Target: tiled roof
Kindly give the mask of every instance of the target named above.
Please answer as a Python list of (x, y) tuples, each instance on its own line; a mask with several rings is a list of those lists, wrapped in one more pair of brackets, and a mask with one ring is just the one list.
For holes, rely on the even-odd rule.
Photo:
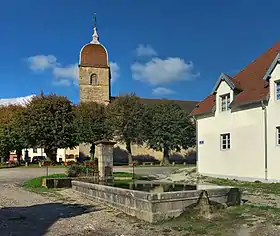
[[(193, 101), (175, 100), (159, 99), (141, 98), (140, 97), (140, 102), (143, 104), (159, 104), (169, 102), (174, 102), (174, 103), (179, 105), (182, 109), (188, 113), (191, 113), (198, 103), (197, 101)], [(118, 97), (111, 97), (111, 101), (117, 98)]]
[[(238, 73), (233, 77), (229, 76), (231, 80), (235, 85), (241, 92), (235, 96), (234, 100), (232, 103), (233, 105), (244, 104), (265, 99), (268, 94), (269, 90), (268, 83), (267, 81), (263, 79), (272, 62), (280, 51), (280, 41), (273, 46), (273, 47), (269, 49), (255, 60)], [(211, 94), (201, 102), (197, 106), (192, 112), (193, 115), (197, 115), (211, 112), (215, 104), (215, 94)]]
[(108, 60), (107, 62), (108, 56), (106, 50), (104, 46), (100, 44), (93, 44), (91, 43), (86, 45), (81, 49), (80, 58), (80, 66), (93, 67), (107, 68), (108, 66)]

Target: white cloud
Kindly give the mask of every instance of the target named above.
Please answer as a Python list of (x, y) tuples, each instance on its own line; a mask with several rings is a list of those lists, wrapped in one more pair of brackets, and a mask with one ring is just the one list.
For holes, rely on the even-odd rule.
[(71, 81), (66, 79), (57, 79), (59, 80), (54, 80), (52, 84), (56, 86), (60, 86), (67, 87), (71, 85)]
[[(34, 71), (41, 71), (50, 70), (52, 73), (54, 77), (53, 81), (53, 85), (66, 87), (71, 85), (73, 84), (77, 86), (78, 86), (79, 72), (78, 67), (78, 63), (63, 66), (59, 63), (58, 62), (56, 57), (52, 55), (35, 55), (37, 56), (32, 56), (27, 58), (27, 62), (29, 63), (29, 68)], [(116, 80), (119, 76), (119, 73), (120, 69), (117, 63), (113, 62), (110, 62), (112, 81)]]
[(29, 96), (13, 98), (1, 98), (0, 101), (0, 106), (17, 105), (23, 105), (23, 106), (30, 102), (34, 96), (37, 96), (35, 95), (29, 95)]
[(54, 85), (55, 84), (57, 85), (70, 86), (72, 83), (76, 85), (78, 84), (78, 63), (70, 65), (64, 67), (58, 66), (54, 67), (53, 69), (53, 73), (55, 77)]
[(136, 48), (136, 52), (137, 56), (141, 57), (141, 56), (145, 57), (143, 56), (156, 56), (157, 54), (157, 53), (150, 45), (146, 45), (146, 46), (142, 44), (141, 44)]
[(57, 62), (57, 60), (55, 56), (51, 55), (35, 55), (37, 56), (32, 56), (27, 58), (27, 60), (29, 64), (30, 69), (34, 71), (43, 71), (45, 70), (53, 67), (56, 66)]
[(173, 94), (176, 92), (172, 90), (167, 88), (161, 87), (156, 87), (158, 88), (154, 88), (152, 91), (152, 94), (155, 95), (168, 95)]
[(53, 84), (55, 85), (64, 86), (69, 86), (72, 84), (78, 85), (78, 63), (74, 64), (63, 66), (62, 67), (60, 63), (58, 63), (57, 58), (53, 55), (34, 55), (36, 56), (31, 56), (27, 58), (27, 62), (29, 63), (29, 68), (33, 71), (43, 71), (50, 70), (54, 76)]
[(110, 64), (111, 74), (111, 78), (113, 83), (116, 79), (120, 78), (119, 77), (119, 73), (120, 69), (117, 63), (113, 62), (108, 63)]
[(149, 83), (153, 85), (166, 84), (175, 81), (186, 80), (190, 80), (200, 75), (194, 73), (194, 66), (192, 62), (186, 63), (183, 59), (176, 57), (171, 57), (164, 60), (159, 58), (154, 58), (146, 63), (142, 63), (136, 62), (131, 66), (132, 76), (135, 80), (140, 80)]

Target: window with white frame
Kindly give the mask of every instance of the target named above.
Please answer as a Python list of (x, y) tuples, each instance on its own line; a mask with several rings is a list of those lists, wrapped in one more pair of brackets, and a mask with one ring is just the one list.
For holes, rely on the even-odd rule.
[(33, 148), (33, 153), (37, 153), (37, 148)]
[(230, 149), (230, 134), (228, 133), (224, 134), (221, 134), (221, 149), (224, 150)]
[(222, 112), (225, 111), (229, 110), (230, 98), (230, 94), (226, 94), (221, 96), (220, 97), (221, 110)]
[(279, 145), (280, 145), (280, 126), (278, 127), (276, 127), (276, 144)]
[(276, 81), (275, 83), (276, 87), (275, 85), (276, 89), (275, 92), (276, 96), (276, 100), (280, 100), (280, 81)]

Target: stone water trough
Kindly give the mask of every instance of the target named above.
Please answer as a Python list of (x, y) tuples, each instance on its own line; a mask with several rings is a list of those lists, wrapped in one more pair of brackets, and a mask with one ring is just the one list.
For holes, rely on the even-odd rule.
[(157, 183), (153, 182), (143, 183), (136, 182), (126, 183), (119, 183), (113, 180), (113, 147), (115, 142), (101, 140), (96, 142), (98, 163), (99, 178), (98, 182), (104, 184), (91, 183), (88, 181), (80, 181), (72, 180), (72, 189), (80, 193), (86, 197), (104, 203), (139, 219), (150, 222), (158, 222), (180, 216), (184, 212), (192, 207), (201, 206), (219, 205), (226, 206), (240, 204), (241, 195), (238, 188), (211, 186), (193, 186), (185, 185), (177, 186), (173, 183)]
[(241, 194), (238, 188), (214, 186), (194, 186), (194, 190), (174, 191), (172, 190), (168, 192), (162, 191), (142, 191), (130, 189), (90, 183), (79, 181), (72, 181), (72, 189), (86, 197), (108, 205), (115, 208), (139, 219), (153, 223), (171, 219), (179, 216), (189, 208), (195, 206), (200, 202), (201, 198), (206, 196), (208, 204), (227, 206), (238, 205), (240, 204)]

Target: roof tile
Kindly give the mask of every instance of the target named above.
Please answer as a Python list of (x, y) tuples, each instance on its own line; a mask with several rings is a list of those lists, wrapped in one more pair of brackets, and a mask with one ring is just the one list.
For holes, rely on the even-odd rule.
[[(280, 51), (280, 42), (278, 42), (255, 60), (238, 73), (233, 77), (228, 76), (235, 85), (235, 86), (242, 91), (234, 98), (233, 104), (244, 104), (263, 99), (267, 96), (269, 91), (268, 82), (263, 79), (268, 69), (275, 58)], [(193, 111), (192, 114), (195, 115), (211, 112), (213, 107), (215, 104), (215, 95), (211, 93), (211, 95), (207, 97), (201, 102), (198, 105)]]

